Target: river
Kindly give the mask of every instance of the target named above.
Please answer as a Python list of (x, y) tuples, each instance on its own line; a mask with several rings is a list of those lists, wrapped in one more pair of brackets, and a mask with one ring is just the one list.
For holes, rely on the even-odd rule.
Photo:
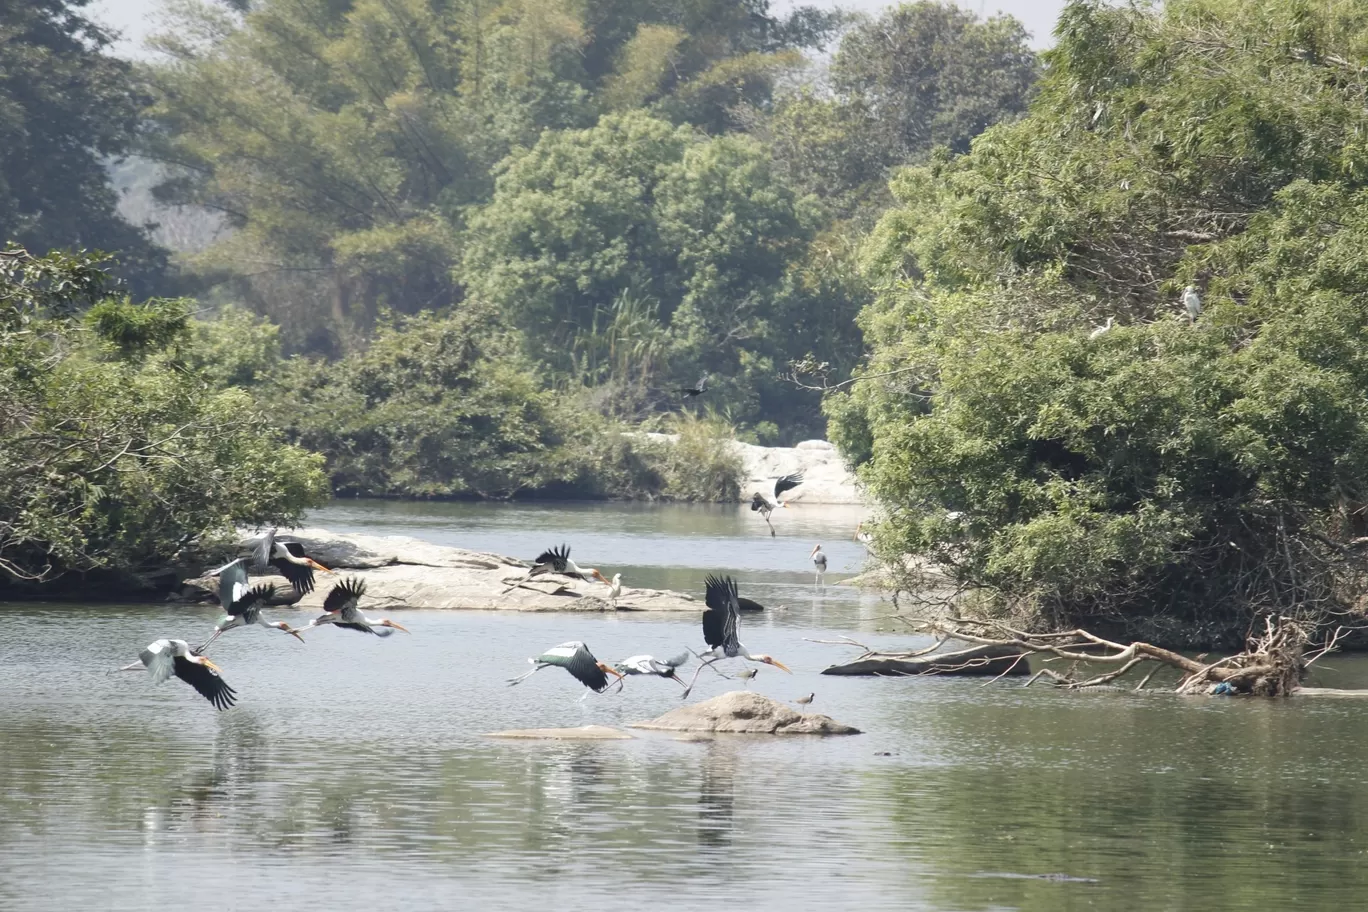
[[(669, 654), (699, 642), (697, 619), (677, 616), (391, 611), (414, 634), (381, 640), (332, 629), (312, 632), (306, 645), (259, 629), (226, 633), (213, 652), (241, 703), (221, 714), (176, 680), (153, 688), (143, 674), (108, 674), (159, 635), (195, 639), (213, 627), (213, 607), (5, 605), (0, 643), (0, 910), (143, 909), (169, 904), (224, 910), (658, 907), (666, 909), (1130, 910), (1359, 908), (1368, 886), (1368, 775), (1364, 767), (1368, 706), (1357, 701), (1184, 698), (1116, 692), (1069, 693), (973, 680), (825, 678), (819, 669), (852, 651), (812, 640), (857, 639), (875, 646), (911, 642), (893, 631), (888, 604), (838, 583), (859, 569), (863, 551), (851, 538), (858, 511), (811, 506), (778, 512), (774, 539), (755, 515), (733, 507), (482, 505), (343, 502), (316, 513), (311, 524), (408, 536), (526, 556), (559, 541), (633, 584), (699, 590), (705, 570), (737, 573), (744, 594), (783, 609), (741, 619), (744, 641), (794, 667), (792, 677), (764, 667), (753, 688), (783, 701), (815, 691), (813, 708), (866, 731), (852, 738), (730, 738), (688, 743), (657, 732), (618, 742), (509, 742), (486, 739), (482, 732), (535, 726), (622, 725), (678, 706), (680, 689), (670, 681), (633, 679), (621, 694), (590, 695), (559, 669), (546, 669), (515, 689), (503, 684), (543, 648), (581, 638), (608, 661), (638, 652)], [(1334, 656), (1317, 684), (1368, 687), (1368, 661)], [(816, 587), (806, 555), (819, 540), (832, 561), (826, 585)], [(705, 673), (700, 699), (735, 686)]]

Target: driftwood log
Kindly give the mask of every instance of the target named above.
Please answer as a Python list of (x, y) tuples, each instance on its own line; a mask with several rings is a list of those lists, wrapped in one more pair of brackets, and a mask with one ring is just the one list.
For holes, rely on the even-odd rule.
[[(1333, 650), (1347, 631), (1340, 627), (1313, 645), (1316, 627), (1284, 617), (1266, 617), (1262, 630), (1249, 636), (1245, 651), (1210, 661), (1205, 656), (1191, 657), (1144, 642), (1116, 643), (1081, 629), (1042, 633), (1020, 630), (998, 621), (953, 617), (918, 618), (896, 615), (916, 632), (935, 637), (933, 646), (906, 653), (880, 653), (846, 637), (831, 644), (861, 647), (865, 652), (851, 662), (825, 669), (824, 674), (972, 674), (1002, 676), (1030, 675), (1023, 687), (1041, 680), (1064, 688), (1079, 689), (1112, 684), (1132, 671), (1145, 671), (1135, 690), (1144, 690), (1162, 669), (1177, 671), (1177, 680), (1167, 685), (1180, 694), (1287, 696), (1294, 694), (1329, 695), (1300, 687), (1310, 665)], [(950, 640), (970, 644), (970, 648), (949, 652), (940, 651)], [(1041, 666), (1032, 674), (1026, 666), (1026, 656), (1038, 658)]]
[(1022, 650), (1011, 646), (992, 644), (980, 644), (963, 649), (922, 655), (899, 653), (868, 652), (851, 661), (831, 666), (820, 672), (825, 675), (852, 676), (907, 676), (928, 674), (962, 676), (1017, 676), (1031, 674), (1029, 661)]

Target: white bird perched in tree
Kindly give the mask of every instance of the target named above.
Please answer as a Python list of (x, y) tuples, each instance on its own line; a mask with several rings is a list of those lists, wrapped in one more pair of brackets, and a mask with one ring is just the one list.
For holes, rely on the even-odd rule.
[(1181, 300), (1189, 318), (1190, 322), (1195, 323), (1203, 312), (1203, 308), (1200, 297), (1194, 285), (1188, 285), (1184, 288)]
[(820, 585), (823, 577), (827, 569), (827, 558), (821, 549), (821, 544), (816, 544), (810, 555), (815, 568), (816, 576), (815, 583)]
[(217, 709), (224, 710), (233, 706), (236, 700), (235, 691), (220, 677), (220, 669), (208, 659), (191, 652), (189, 645), (185, 641), (162, 638), (151, 643), (141, 652), (139, 661), (123, 667), (118, 671), (131, 671), (146, 668), (155, 684), (160, 684), (173, 675), (190, 685)]
[(1097, 339), (1111, 330), (1114, 324), (1114, 317), (1109, 316), (1103, 326), (1097, 327), (1090, 333), (1089, 338), (1091, 340)]
[(611, 583), (607, 597), (614, 609), (617, 609), (617, 600), (620, 596), (622, 590), (620, 573), (615, 573)]
[(639, 655), (630, 657), (615, 664), (616, 670), (624, 675), (653, 675), (675, 680), (682, 686), (688, 686), (677, 674), (676, 669), (686, 664), (690, 654), (686, 652), (670, 659), (660, 660), (648, 655)]

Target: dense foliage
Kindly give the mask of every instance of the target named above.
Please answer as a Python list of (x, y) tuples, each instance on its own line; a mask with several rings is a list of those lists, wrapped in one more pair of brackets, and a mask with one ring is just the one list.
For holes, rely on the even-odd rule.
[(129, 64), (109, 54), (110, 36), (80, 14), (87, 0), (0, 0), (0, 244), (12, 239), (39, 253), (62, 247), (85, 247), (120, 251), (120, 272), (141, 289), (157, 283), (165, 266), (165, 254), (150, 243), (144, 232), (121, 219), (116, 212), (117, 200), (103, 165), (104, 157), (124, 154), (133, 142), (145, 99), (136, 89)]
[(36, 258), (19, 247), (0, 251), (0, 592), (9, 586), (91, 574), (112, 584), (137, 586), (166, 568), (169, 561), (192, 560), (203, 546), (231, 533), (236, 524), (292, 523), (327, 496), (319, 459), (283, 442), (242, 389), (215, 390), (180, 355), (193, 350), (187, 301), (156, 300), (138, 304), (112, 294), (97, 261), (54, 254)]
[[(167, 57), (147, 71), (156, 96), (148, 150), (175, 167), (159, 192), (167, 199), (226, 212), (236, 229), (188, 261), (238, 299), (278, 322), (285, 350), (336, 357), (363, 349), (380, 315), (486, 307), (518, 337), (547, 387), (568, 394), (592, 390), (586, 400), (605, 418), (637, 422), (675, 409), (674, 389), (708, 372), (714, 378), (707, 406), (754, 441), (786, 444), (825, 433), (819, 399), (778, 379), (789, 361), (810, 356), (840, 374), (853, 366), (862, 348), (853, 317), (869, 296), (855, 263), (856, 231), (843, 223), (851, 194), (867, 196), (891, 168), (941, 142), (962, 143), (988, 123), (1021, 110), (1037, 64), (1014, 20), (982, 22), (950, 6), (921, 2), (885, 16), (899, 39), (886, 47), (869, 40), (879, 23), (860, 25), (841, 41), (837, 105), (843, 134), (832, 141), (833, 155), (878, 153), (856, 174), (826, 187), (791, 149), (808, 141), (791, 113), (812, 98), (778, 87), (808, 65), (799, 50), (825, 46), (844, 17), (803, 7), (778, 17), (764, 0), (507, 3), (259, 0), (240, 15), (211, 4), (183, 4), (180, 27), (157, 41)], [(913, 80), (887, 76), (909, 54), (926, 57)], [(917, 101), (895, 103), (916, 82)]]
[[(1261, 612), (1327, 623), (1356, 608), (1368, 458), (1368, 276), (1361, 253), (1368, 233), (1368, 77), (1357, 63), (1368, 50), (1368, 15), (1361, 8), (1277, 1), (1173, 0), (1159, 10), (1082, 1), (1065, 8), (1038, 96), (1025, 120), (988, 130), (961, 159), (945, 157), (904, 173), (893, 184), (900, 205), (884, 217), (867, 252), (867, 268), (880, 293), (861, 318), (874, 350), (866, 380), (830, 401), (835, 436), (887, 509), (878, 547), (928, 558), (986, 597), (981, 603), (1057, 625), (1110, 625), (1170, 642), (1237, 642)], [(1188, 283), (1201, 292), (1206, 312), (1191, 324), (1178, 301)]]

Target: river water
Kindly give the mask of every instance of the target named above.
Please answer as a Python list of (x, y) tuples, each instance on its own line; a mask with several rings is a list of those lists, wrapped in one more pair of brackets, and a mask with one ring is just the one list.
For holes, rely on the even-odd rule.
[[(1120, 692), (1067, 693), (971, 680), (826, 678), (819, 670), (852, 650), (813, 641), (851, 637), (875, 646), (914, 642), (893, 632), (888, 605), (837, 583), (860, 567), (862, 549), (850, 539), (859, 513), (811, 505), (779, 514), (775, 539), (750, 512), (729, 507), (529, 506), (345, 503), (321, 511), (310, 521), (335, 530), (361, 529), (528, 556), (558, 541), (633, 584), (699, 591), (704, 570), (737, 573), (744, 594), (783, 609), (741, 619), (745, 643), (783, 659), (796, 674), (763, 668), (753, 688), (783, 701), (815, 691), (817, 709), (866, 731), (848, 739), (736, 737), (691, 743), (653, 732), (622, 742), (502, 742), (481, 736), (496, 729), (631, 723), (679, 705), (679, 687), (668, 681), (632, 679), (622, 694), (590, 695), (557, 668), (512, 689), (503, 680), (527, 669), (526, 658), (567, 639), (583, 639), (605, 660), (701, 645), (695, 617), (394, 611), (413, 634), (381, 640), (338, 630), (314, 631), (306, 645), (261, 629), (228, 632), (213, 650), (241, 703), (221, 714), (176, 680), (154, 689), (143, 674), (109, 675), (156, 636), (196, 638), (213, 626), (212, 607), (3, 605), (0, 647), (0, 910), (146, 909), (175, 903), (222, 910), (656, 907), (673, 909), (1162, 910), (1361, 908), (1368, 885), (1368, 724), (1360, 701), (1181, 698)], [(1318, 684), (1368, 687), (1368, 662), (1336, 656)], [(819, 540), (832, 561), (826, 585), (816, 588), (806, 555)], [(705, 672), (697, 690), (703, 699), (735, 685)]]

